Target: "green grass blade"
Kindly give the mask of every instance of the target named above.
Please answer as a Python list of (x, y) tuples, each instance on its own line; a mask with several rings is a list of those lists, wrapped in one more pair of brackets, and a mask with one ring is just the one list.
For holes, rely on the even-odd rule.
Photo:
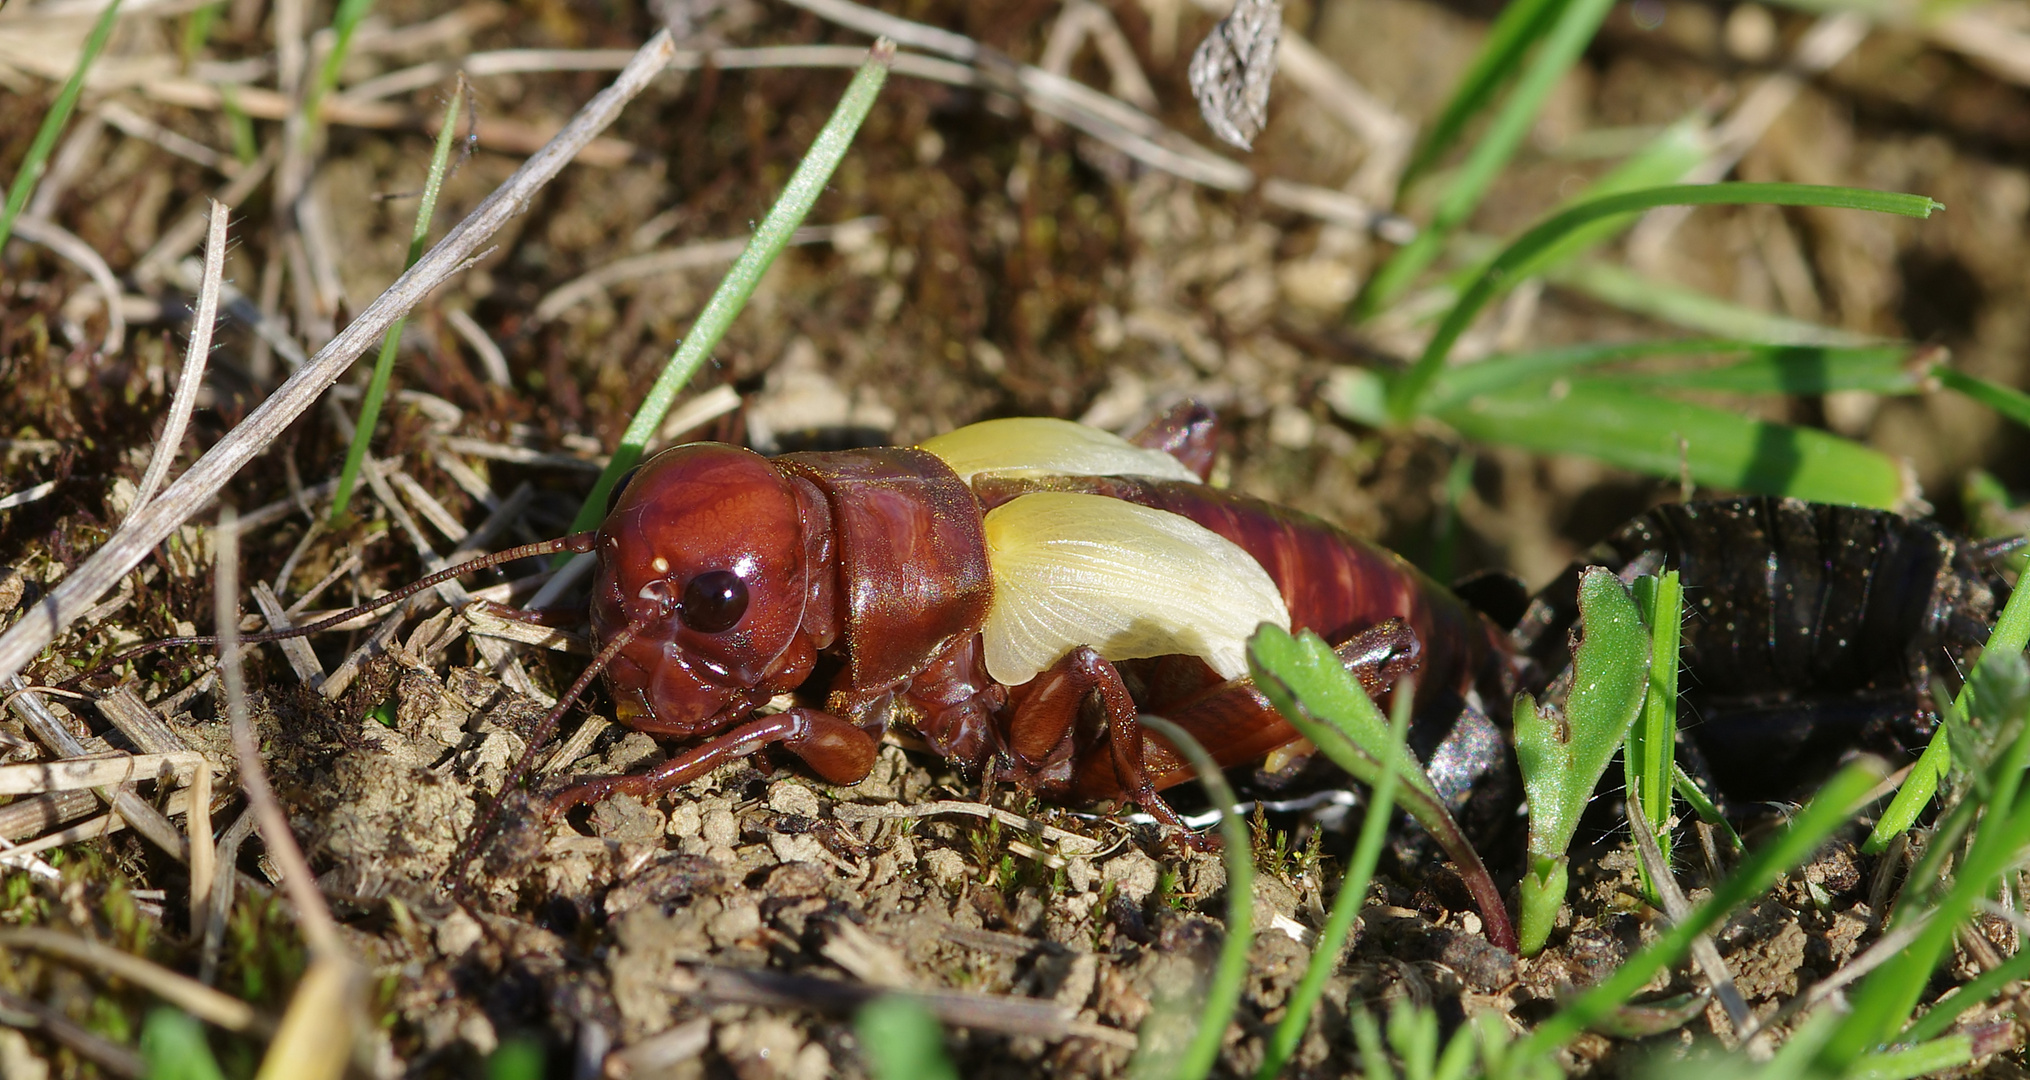
[(1971, 1035), (1956, 1034), (1913, 1046), (1867, 1055), (1856, 1061), (1845, 1075), (1848, 1080), (1911, 1080), (1918, 1077), (1945, 1075), (1970, 1062), (1975, 1056)]
[(4, 249), (15, 221), (31, 195), (47, 167), (48, 160), (80, 97), (85, 76), (103, 49), (117, 20), (120, 2), (113, 0), (100, 14), (86, 40), (76, 66), (43, 119), (29, 148), (7, 191), (4, 208), (0, 208), (0, 249)]
[[(1880, 854), (1898, 834), (1911, 827), (1926, 804), (1930, 801), (1952, 762), (1947, 725), (1941, 724), (1924, 752), (1877, 823), (1863, 847), (1866, 854)], [(1963, 710), (1970, 706), (1970, 689), (2003, 656), (2021, 656), (2030, 643), (2030, 600), (2023, 599), (2030, 589), (2020, 588), (2012, 592), (1973, 669), (1955, 701), (1955, 708)]]
[(333, 18), (334, 42), (303, 100), (302, 108), (306, 123), (303, 130), (307, 135), (316, 130), (320, 117), (321, 102), (336, 86), (340, 72), (349, 54), (350, 47), (358, 26), (372, 7), (372, 0), (341, 0)]
[(1664, 372), (1629, 372), (1619, 376), (1626, 384), (1656, 388), (1762, 395), (1777, 394), (1810, 395), (1856, 390), (1891, 396), (1906, 396), (1925, 392), (1932, 348), (1897, 345), (1849, 347), (1798, 345), (1775, 345), (1762, 348), (1745, 360), (1721, 367)]
[(1876, 451), (1825, 432), (1750, 419), (1733, 412), (1649, 395), (1607, 379), (1571, 379), (1560, 397), (1530, 387), (1480, 396), (1467, 405), (1435, 414), (1466, 437), (1544, 452), (1578, 454), (1651, 475), (1675, 478), (1683, 467), (1699, 485), (1854, 505), (1893, 509), (1911, 494), (1900, 463)]
[(230, 83), (220, 83), (221, 107), (229, 126), (236, 160), (242, 165), (251, 165), (259, 158), (259, 152), (252, 118), (240, 103), (237, 87)]
[(1248, 832), (1233, 792), (1217, 762), (1183, 727), (1158, 717), (1144, 716), (1141, 723), (1164, 739), (1189, 760), (1210, 797), (1221, 810), (1220, 826), (1227, 877), (1227, 929), (1213, 978), (1209, 984), (1197, 1028), (1181, 1059), (1162, 1075), (1180, 1080), (1201, 1080), (1210, 1073), (1225, 1039), (1226, 1029), (1239, 1002), (1246, 976), (1248, 955), (1252, 943), (1253, 865)]
[[(335, 523), (345, 516), (383, 404), (407, 316), (398, 317), (385, 333), (368, 387), (363, 394), (360, 413), (334, 497), (330, 518)], [(465, 88), (462, 83), (452, 94), (435, 144), (405, 260), (405, 271), (414, 265), (423, 252), (455, 138), (457, 116), (463, 105)]]
[(1267, 1042), (1256, 1080), (1274, 1080), (1299, 1045), (1329, 977), (1338, 969), (1340, 955), (1366, 895), (1386, 837), (1400, 778), (1409, 768), (1405, 741), (1411, 712), (1411, 694), (1407, 687), (1396, 693), (1389, 732), (1389, 763), (1374, 785), (1357, 844), (1303, 977), (1285, 1002), (1286, 1013)]
[(1959, 371), (1942, 363), (1931, 368), (1931, 374), (1944, 386), (1986, 405), (2018, 425), (2030, 427), (2030, 396), (2020, 391)]
[(2020, 950), (2000, 964), (1957, 988), (1952, 996), (1936, 1003), (1930, 1010), (1910, 1024), (1894, 1040), (1898, 1043), (1920, 1043), (1944, 1034), (1954, 1021), (1968, 1009), (1987, 1003), (2006, 986), (2030, 976), (2030, 950)]
[(1678, 798), (1682, 799), (1700, 820), (1718, 830), (1727, 841), (1732, 851), (1737, 853), (1745, 850), (1745, 844), (1724, 815), (1705, 793), (1679, 765), (1672, 766), (1673, 789)]
[(957, 1073), (945, 1052), (942, 1030), (938, 1023), (920, 1003), (906, 996), (891, 995), (877, 998), (859, 1010), (854, 1022), (855, 1032), (872, 1074), (878, 1080), (957, 1080)]
[(1424, 409), (1430, 413), (1461, 405), (1476, 396), (1530, 384), (1547, 385), (1556, 377), (1578, 373), (1588, 368), (1648, 358), (1740, 356), (1739, 362), (1720, 367), (1692, 367), (1664, 372), (1635, 371), (1617, 372), (1614, 378), (1627, 385), (1758, 394), (1767, 393), (1820, 394), (1847, 388), (1887, 394), (1909, 394), (1921, 391), (1927, 369), (1921, 349), (1895, 344), (1850, 346), (1767, 344), (1737, 339), (1690, 339), (1573, 346), (1502, 356), (1444, 369), (1432, 383)]
[[(1640, 150), (1591, 183), (1582, 193), (1559, 208), (1578, 205), (1600, 197), (1678, 183), (1713, 150), (1708, 127), (1702, 118), (1695, 116), (1671, 125)], [(1509, 287), (1571, 261), (1631, 227), (1642, 214), (1635, 212), (1600, 219), (1573, 231), (1506, 275), (1506, 282)]]
[[(1977, 697), (1970, 703), (1964, 693), (1955, 710), (1971, 706), (1992, 729), (2014, 731), (2006, 746), (1991, 749), (1981, 769), (1987, 789), (1979, 799), (1967, 798), (1954, 808), (1954, 818), (1980, 802), (1980, 823), (1949, 878), (1950, 885), (1926, 911), (1923, 901), (1941, 883), (1939, 847), (1958, 848), (1954, 834), (1942, 827), (1913, 873), (1890, 926), (1906, 925), (1922, 911), (1929, 919), (1912, 941), (1869, 976), (1850, 996), (1851, 1008), (1814, 1060), (1822, 1070), (1844, 1071), (1869, 1051), (1895, 1037), (1907, 1023), (1930, 978), (1974, 908), (2018, 862), (2023, 847), (2030, 842), (2030, 798), (2021, 797), (2024, 765), (2030, 764), (2030, 728), (2025, 728), (2022, 697), (2003, 702), (2007, 716), (1986, 716), (1992, 703)], [(2003, 674), (1997, 667), (2006, 662), (2018, 668), (2012, 677), (2019, 687), (2024, 677), (2018, 626), (2010, 626), (2011, 635), (2004, 637), (2000, 624), (1967, 684), (1971, 688)], [(1987, 661), (1990, 652), (2007, 660)]]
[(739, 259), (724, 278), (628, 424), (613, 455), (572, 522), (573, 533), (597, 526), (616, 481), (638, 462), (683, 386), (709, 357), (766, 272), (820, 196), (880, 92), (893, 59), (894, 44), (882, 38), (856, 74), (837, 107)]
[(1915, 825), (1919, 816), (1935, 795), (1952, 762), (1950, 743), (1946, 725), (1941, 724), (1935, 731), (1926, 748), (1898, 788), (1888, 807), (1882, 813), (1861, 848), (1864, 854), (1874, 856), (1887, 851), (1894, 839)]
[(1669, 927), (1652, 943), (1520, 1040), (1512, 1052), (1525, 1060), (1546, 1056), (1625, 1003), (1659, 971), (1684, 955), (1695, 935), (1707, 931), (1737, 907), (1766, 891), (1782, 874), (1805, 859), (1853, 814), (1853, 807), (1884, 774), (1879, 762), (1869, 760), (1849, 765), (1831, 779), (1776, 839), (1752, 855), (1682, 922)]
[(1472, 119), (1491, 108), (1500, 89), (1514, 79), (1530, 47), (1543, 38), (1562, 9), (1561, 0), (1517, 0), (1505, 6), (1491, 25), (1480, 52), (1455, 86), (1453, 95), (1413, 151), (1399, 183), (1399, 196), (1455, 145)]
[(1431, 221), (1411, 243), (1398, 250), (1370, 279), (1354, 302), (1353, 318), (1364, 319), (1392, 303), (1439, 254), (1455, 230), (1469, 218), (1538, 117), (1545, 99), (1581, 54), (1611, 7), (1614, 0), (1568, 0), (1555, 11), (1554, 19), (1516, 81), (1515, 86), (1440, 197)]
[(1249, 641), (1250, 670), (1258, 689), (1299, 732), (1338, 766), (1369, 787), (1377, 787), (1385, 768), (1394, 767), (1404, 786), (1397, 796), (1403, 808), (1425, 828), (1454, 862), (1482, 914), (1489, 941), (1513, 953), (1516, 939), (1506, 908), (1482, 860), (1436, 792), (1423, 768), (1411, 760), (1395, 759), (1387, 766), (1387, 728), (1376, 708), (1332, 648), (1310, 630), (1296, 637), (1274, 626), (1264, 626)]
[(1874, 337), (1770, 313), (1708, 295), (1689, 288), (1645, 276), (1623, 267), (1590, 258), (1546, 269), (1545, 281), (1621, 310), (1699, 334), (1770, 343), (1844, 345), (1859, 345), (1879, 341)]
[(1774, 183), (1725, 183), (1706, 185), (1675, 185), (1604, 196), (1554, 214), (1515, 240), (1478, 275), (1444, 319), (1416, 365), (1390, 388), (1391, 417), (1402, 424), (1417, 415), (1428, 387), (1445, 364), (1454, 343), (1516, 270), (1523, 268), (1575, 232), (1598, 221), (1667, 205), (1737, 205), (1754, 204), (1847, 208), (1925, 217), (1941, 205), (1927, 197), (1850, 188)]
[(219, 17), (225, 10), (225, 0), (216, 0), (192, 11), (185, 19), (179, 42), (179, 59), (186, 68), (207, 45), (212, 31)]
[(213, 1055), (200, 1022), (182, 1010), (161, 1006), (149, 1010), (140, 1036), (139, 1047), (146, 1069), (144, 1075), (150, 1080), (223, 1080), (223, 1074)]
[[(1641, 803), (1668, 866), (1671, 852), (1677, 704), (1682, 607), (1682, 588), (1678, 571), (1672, 570), (1655, 577), (1642, 576), (1632, 586), (1645, 620), (1651, 627), (1652, 652), (1648, 690), (1640, 716), (1629, 732), (1624, 758), (1627, 787), (1639, 794)], [(1645, 890), (1656, 907), (1664, 906), (1645, 862), (1637, 864)]]

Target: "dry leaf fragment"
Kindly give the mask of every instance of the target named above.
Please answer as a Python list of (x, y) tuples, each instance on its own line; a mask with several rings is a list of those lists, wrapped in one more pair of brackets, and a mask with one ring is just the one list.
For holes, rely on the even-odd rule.
[(1252, 141), (1266, 123), (1270, 86), (1276, 67), (1276, 50), (1282, 25), (1280, 0), (1239, 0), (1232, 12), (1217, 24), (1197, 49), (1188, 68), (1188, 82), (1200, 105), (1202, 115), (1213, 132), (1223, 140), (1243, 150), (1251, 149)]

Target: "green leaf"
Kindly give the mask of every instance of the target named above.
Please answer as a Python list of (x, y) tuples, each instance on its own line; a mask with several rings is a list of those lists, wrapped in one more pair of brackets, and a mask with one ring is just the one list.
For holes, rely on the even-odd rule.
[(1813, 395), (1852, 390), (1899, 396), (1925, 393), (1929, 355), (1936, 351), (1928, 348), (1899, 345), (1848, 347), (1800, 345), (1774, 345), (1758, 348), (1748, 359), (1721, 367), (1662, 372), (1629, 372), (1618, 376), (1627, 384), (1646, 387), (1761, 395), (1778, 394)]
[[(1644, 619), (1651, 629), (1651, 659), (1648, 686), (1639, 719), (1629, 732), (1624, 758), (1627, 785), (1638, 794), (1649, 824), (1664, 855), (1664, 864), (1670, 864), (1672, 803), (1677, 729), (1676, 716), (1682, 611), (1682, 591), (1679, 572), (1672, 570), (1655, 577), (1645, 575), (1634, 582), (1634, 591)], [(1638, 865), (1646, 892), (1656, 906), (1662, 906), (1645, 862)]]
[(893, 48), (874, 53), (859, 71), (747, 247), (719, 285), (627, 425), (614, 452), (577, 513), (570, 530), (575, 533), (597, 526), (617, 480), (638, 463), (681, 389), (710, 356), (766, 272), (820, 197), (878, 96), (893, 60)]
[(178, 1009), (159, 1006), (149, 1011), (140, 1036), (139, 1047), (146, 1069), (144, 1074), (148, 1080), (224, 1080), (207, 1041), (202, 1024), (190, 1015)]
[(1923, 349), (1893, 344), (1850, 346), (1766, 344), (1736, 339), (1692, 339), (1570, 346), (1522, 354), (1500, 355), (1443, 370), (1431, 385), (1425, 410), (1435, 412), (1465, 404), (1474, 396), (1525, 386), (1548, 388), (1556, 378), (1603, 365), (1652, 358), (1741, 356), (1741, 361), (1720, 367), (1704, 366), (1665, 371), (1617, 371), (1612, 377), (1622, 385), (1756, 394), (1820, 394), (1849, 388), (1887, 394), (1911, 394), (1924, 389)]
[(1408, 756), (1396, 757), (1377, 708), (1346, 668), (1342, 657), (1310, 630), (1296, 637), (1275, 626), (1262, 626), (1249, 642), (1250, 669), (1257, 687), (1281, 714), (1329, 759), (1363, 783), (1376, 788), (1386, 769), (1394, 772), (1405, 787), (1396, 795), (1405, 810), (1434, 837), (1456, 866), (1481, 911), (1491, 943), (1514, 951), (1514, 932), (1499, 893), (1480, 858), (1421, 768)]
[(957, 1080), (957, 1073), (946, 1054), (941, 1026), (917, 1000), (904, 995), (887, 995), (875, 999), (860, 1009), (855, 1019), (855, 1031), (873, 1076), (880, 1080)]
[(1738, 907), (1769, 888), (1779, 875), (1803, 860), (1852, 815), (1854, 805), (1885, 773), (1878, 759), (1863, 759), (1838, 772), (1777, 838), (1750, 857), (1683, 921), (1671, 925), (1652, 943), (1534, 1029), (1515, 1046), (1514, 1053), (1525, 1060), (1548, 1054), (1564, 1046), (1591, 1024), (1622, 1006), (1661, 969), (1682, 957), (1696, 936), (1707, 931)]
[(1585, 259), (1546, 269), (1546, 282), (1624, 311), (1701, 334), (1769, 343), (1855, 345), (1877, 342), (1879, 338), (1774, 314), (1718, 298), (1678, 284), (1662, 281), (1601, 260)]
[[(1354, 319), (1364, 319), (1392, 303), (1437, 256), (1453, 232), (1470, 217), (1532, 126), (1550, 93), (1583, 52), (1613, 4), (1613, 0), (1565, 0), (1518, 29), (1518, 33), (1542, 36), (1513, 90), (1439, 198), (1430, 222), (1411, 243), (1398, 250), (1370, 279), (1353, 306)], [(1538, 18), (1550, 21), (1540, 32), (1533, 23)], [(1498, 61), (1504, 68), (1515, 62), (1505, 56)]]
[(1632, 594), (1611, 571), (1594, 566), (1583, 574), (1578, 593), (1583, 638), (1574, 658), (1571, 689), (1563, 713), (1548, 704), (1540, 708), (1527, 694), (1518, 694), (1513, 716), (1515, 747), (1529, 809), (1529, 846), (1532, 872), (1525, 875), (1522, 938), (1525, 953), (1541, 949), (1565, 890), (1565, 854), (1584, 808), (1643, 705), (1651, 661), (1652, 641)]
[(1633, 596), (1612, 571), (1593, 566), (1582, 575), (1578, 596), (1583, 637), (1574, 657), (1572, 688), (1562, 716), (1550, 705), (1540, 707), (1521, 694), (1514, 719), (1517, 756), (1529, 806), (1532, 856), (1550, 860), (1563, 856), (1583, 808), (1641, 709), (1648, 684), (1652, 644)]
[(1472, 118), (1492, 108), (1501, 87), (1507, 85), (1519, 71), (1529, 48), (1545, 35), (1562, 9), (1561, 0), (1516, 0), (1502, 8), (1472, 64), (1460, 78), (1449, 101), (1418, 144), (1405, 167), (1399, 187), (1407, 188), (1455, 145)]
[(1883, 454), (1825, 432), (1751, 419), (1734, 412), (1652, 396), (1609, 379), (1573, 379), (1561, 385), (1563, 395), (1548, 395), (1529, 387), (1478, 396), (1465, 406), (1448, 408), (1435, 416), (1469, 438), (1545, 452), (1581, 455), (1652, 475), (1677, 478), (1682, 468), (1700, 485), (1853, 505), (1894, 509), (1912, 494), (1901, 464)]
[(1416, 364), (1390, 387), (1390, 413), (1399, 424), (1417, 416), (1428, 387), (1445, 365), (1453, 345), (1489, 301), (1504, 287), (1510, 276), (1576, 232), (1599, 221), (1665, 205), (1803, 205), (1858, 209), (1925, 217), (1942, 205), (1926, 197), (1851, 188), (1773, 183), (1724, 183), (1705, 185), (1674, 185), (1604, 196), (1558, 212), (1527, 231), (1498, 255), (1465, 291), (1443, 320)]
[(1161, 1077), (1165, 1080), (1203, 1080), (1216, 1063), (1234, 1012), (1239, 1003), (1248, 974), (1248, 958), (1253, 938), (1252, 918), (1254, 869), (1249, 834), (1235, 797), (1218, 763), (1186, 729), (1161, 717), (1143, 716), (1140, 722), (1187, 758), (1213, 801), (1220, 809), (1227, 898), (1226, 935), (1191, 1039), (1179, 1058), (1170, 1062), (1167, 1054), (1147, 1053), (1147, 1040), (1130, 1066), (1131, 1077)]
[(44, 116), (5, 197), (4, 208), (0, 208), (0, 249), (4, 249), (14, 224), (46, 169), (48, 159), (78, 100), (86, 74), (104, 48), (118, 17), (121, 0), (112, 0), (102, 11), (93, 26), (80, 53), (77, 63), (48, 112)]

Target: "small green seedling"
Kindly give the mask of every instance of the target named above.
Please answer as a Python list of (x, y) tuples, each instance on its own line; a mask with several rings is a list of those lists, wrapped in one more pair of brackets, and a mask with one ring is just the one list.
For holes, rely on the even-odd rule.
[[(1340, 956), (1367, 892), (1384, 843), (1402, 777), (1412, 771), (1405, 763), (1412, 761), (1405, 741), (1414, 700), (1407, 683), (1395, 693), (1383, 760), (1388, 764), (1372, 788), (1373, 795), (1353, 854), (1305, 972), (1286, 1002), (1284, 1017), (1268, 1040), (1256, 1080), (1273, 1080), (1296, 1051), (1329, 978), (1339, 967)], [(1289, 658), (1256, 654), (1255, 663), (1271, 669)], [(1338, 676), (1364, 699), (1367, 694), (1343, 667)], [(1303, 673), (1276, 670), (1285, 685), (1305, 681)], [(1317, 703), (1307, 703), (1314, 713), (1324, 707)], [(1269, 628), (1257, 631), (1257, 642)]]
[[(1226, 935), (1213, 971), (1198, 1002), (1182, 997), (1161, 1001), (1141, 1027), (1137, 1052), (1129, 1067), (1129, 1076), (1138, 1080), (1201, 1080), (1210, 1074), (1225, 1043), (1226, 1033), (1246, 984), (1253, 933), (1254, 866), (1245, 819), (1218, 763), (1187, 730), (1168, 720), (1144, 714), (1141, 723), (1188, 759), (1210, 798), (1221, 809), (1220, 829), (1226, 875)], [(1196, 1026), (1180, 1023), (1194, 1006), (1197, 1012)], [(1177, 1038), (1178, 1028), (1188, 1028), (1189, 1039)]]
[[(1638, 577), (1632, 588), (1644, 619), (1650, 626), (1652, 650), (1647, 691), (1638, 722), (1629, 731), (1624, 758), (1627, 788), (1638, 793), (1649, 824), (1668, 865), (1671, 851), (1672, 801), (1675, 775), (1676, 709), (1682, 591), (1678, 571), (1668, 571), (1656, 577)], [(1641, 866), (1643, 889), (1653, 905), (1661, 906), (1659, 893), (1645, 865)]]
[(1406, 810), (1430, 833), (1456, 865), (1484, 918), (1488, 941), (1513, 952), (1516, 947), (1514, 929), (1499, 892), (1481, 860), (1423, 770), (1392, 754), (1388, 726), (1356, 680), (1349, 677), (1335, 651), (1310, 630), (1297, 637), (1273, 626), (1263, 626), (1250, 643), (1250, 667), (1258, 688), (1294, 727), (1345, 771), (1370, 787), (1376, 787), (1391, 760), (1402, 785), (1396, 796)]
[(945, 1052), (942, 1029), (936, 1019), (914, 998), (893, 995), (877, 998), (859, 1010), (854, 1023), (855, 1032), (873, 1075), (878, 1080), (956, 1080), (957, 1073)]
[(1514, 712), (1516, 750), (1529, 808), (1528, 867), (1520, 884), (1519, 917), (1523, 952), (1530, 955), (1544, 948), (1568, 883), (1568, 848), (1583, 809), (1642, 708), (1649, 681), (1652, 641), (1633, 596), (1611, 571), (1591, 567), (1581, 579), (1579, 600), (1584, 636), (1574, 659), (1571, 690), (1565, 710), (1539, 705), (1527, 694), (1518, 695)]
[[(336, 522), (344, 519), (391, 379), (393, 365), (407, 320), (405, 316), (396, 319), (386, 332), (368, 386), (362, 398), (360, 414), (334, 496), (330, 519)], [(436, 204), (447, 171), (459, 113), (463, 106), (466, 88), (461, 81), (447, 104), (420, 199), (404, 266), (412, 268), (424, 252)]]

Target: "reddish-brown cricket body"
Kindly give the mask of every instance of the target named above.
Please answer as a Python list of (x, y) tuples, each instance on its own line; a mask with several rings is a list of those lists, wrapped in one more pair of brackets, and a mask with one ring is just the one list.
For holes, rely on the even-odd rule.
[[(1120, 476), (965, 481), (941, 458), (923, 449), (893, 448), (788, 455), (774, 460), (717, 443), (668, 450), (642, 466), (600, 528), (592, 616), (600, 642), (622, 642), (607, 672), (622, 723), (653, 734), (687, 741), (704, 739), (648, 774), (596, 782), (559, 797), (568, 804), (623, 791), (646, 795), (680, 784), (730, 758), (778, 741), (830, 781), (849, 782), (865, 777), (884, 727), (900, 720), (972, 775), (993, 774), (1058, 800), (1132, 799), (1174, 823), (1157, 790), (1188, 778), (1189, 771), (1167, 745), (1143, 737), (1136, 713), (1159, 710), (1186, 727), (1224, 764), (1243, 764), (1300, 738), (1244, 679), (1225, 684), (1206, 662), (1183, 655), (1128, 663), (1139, 701), (1116, 666), (1085, 645), (1072, 645), (1042, 672), (1011, 687), (991, 677), (982, 633), (996, 590), (983, 516), (1010, 501), (1044, 489), (1103, 496), (1181, 516), (1230, 542), (1256, 562), (1281, 594), (1293, 628), (1313, 628), (1335, 644), (1377, 692), (1399, 675), (1419, 668), (1421, 715), (1448, 718), (1476, 699), (1500, 711), (1513, 687), (1507, 636), (1399, 558), (1313, 518), (1194, 483)], [(1201, 469), (1209, 460), (1209, 417), (1202, 412), (1168, 417), (1137, 438)], [(822, 653), (842, 660), (823, 703), (757, 719), (754, 710), (776, 694), (803, 688)]]

